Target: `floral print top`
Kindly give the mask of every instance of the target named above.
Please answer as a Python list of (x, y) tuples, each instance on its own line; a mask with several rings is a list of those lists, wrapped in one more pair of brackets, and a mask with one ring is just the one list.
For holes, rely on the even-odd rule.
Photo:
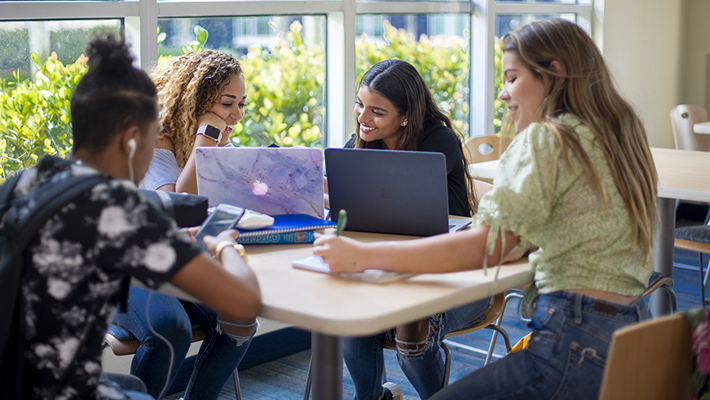
[(691, 353), (693, 361), (693, 369), (691, 383), (691, 400), (703, 400), (710, 399), (710, 309), (702, 308), (687, 311), (686, 316), (691, 329)]
[[(134, 186), (125, 181), (108, 180), (79, 196), (65, 206), (42, 227), (26, 249), (25, 269), (21, 291), (25, 322), (24, 359), (25, 397), (37, 399), (125, 399), (121, 390), (104, 379), (100, 381), (102, 344), (104, 334), (119, 302), (123, 277), (134, 276), (150, 288), (157, 288), (200, 252), (164, 213), (138, 195)], [(64, 179), (71, 175), (99, 173), (89, 167), (51, 157), (44, 157), (37, 166), (26, 170), (15, 189), (15, 196), (23, 196), (23, 210), (31, 214), (35, 198), (42, 193), (41, 186), (48, 182)]]
[[(487, 244), (488, 254), (492, 253), (497, 235), (503, 230), (510, 230), (522, 240), (538, 245), (540, 249), (528, 257), (535, 271), (535, 282), (539, 293), (550, 293), (561, 290), (578, 289), (593, 289), (633, 296), (641, 294), (645, 289), (654, 265), (653, 255), (646, 253), (645, 249), (633, 245), (629, 212), (613, 180), (612, 174), (602, 150), (590, 130), (570, 113), (561, 117), (563, 122), (574, 129), (584, 150), (594, 166), (607, 196), (607, 205), (595, 185), (587, 176), (579, 159), (568, 149), (569, 163), (565, 158), (552, 133), (542, 124), (534, 123), (518, 134), (502, 155), (494, 180), (494, 188), (479, 199), (478, 213), (473, 217), (475, 225), (484, 220), (491, 228)], [(636, 168), (654, 168), (654, 165), (640, 165)]]

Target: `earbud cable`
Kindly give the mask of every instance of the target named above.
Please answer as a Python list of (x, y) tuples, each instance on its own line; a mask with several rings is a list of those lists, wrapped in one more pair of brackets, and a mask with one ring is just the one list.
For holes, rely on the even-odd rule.
[[(149, 307), (152, 296), (154, 292), (151, 290), (148, 296), (146, 303), (146, 318), (150, 332), (156, 337), (167, 345), (170, 355), (167, 374), (165, 383), (163, 388), (160, 394), (157, 398), (159, 400), (163, 399), (170, 385), (172, 371), (173, 367), (174, 357), (174, 349), (171, 343), (163, 336), (158, 333), (153, 327), (150, 321)], [(132, 167), (131, 170), (132, 173)]]

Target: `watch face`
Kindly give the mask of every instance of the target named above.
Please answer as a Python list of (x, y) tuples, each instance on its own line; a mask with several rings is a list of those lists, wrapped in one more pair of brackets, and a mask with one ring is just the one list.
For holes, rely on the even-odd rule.
[(204, 134), (209, 137), (210, 137), (216, 141), (218, 141), (221, 133), (219, 129), (213, 126), (207, 124)]

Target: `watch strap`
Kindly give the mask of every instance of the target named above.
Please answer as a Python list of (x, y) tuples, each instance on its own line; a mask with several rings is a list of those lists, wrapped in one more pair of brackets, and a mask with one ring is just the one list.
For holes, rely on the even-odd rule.
[(220, 142), (222, 133), (220, 129), (211, 125), (203, 125), (198, 128), (196, 134), (201, 135), (208, 137), (218, 143)]

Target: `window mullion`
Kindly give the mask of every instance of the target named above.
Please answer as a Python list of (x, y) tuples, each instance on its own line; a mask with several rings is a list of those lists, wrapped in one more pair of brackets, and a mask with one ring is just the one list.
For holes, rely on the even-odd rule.
[(496, 5), (495, 0), (473, 0), (474, 8), (471, 17), (470, 54), (470, 111), (469, 115), (470, 121), (469, 135), (473, 137), (494, 133), (493, 120), (494, 71), (495, 18), (496, 12)]
[(343, 12), (331, 13), (327, 16), (326, 51), (326, 121), (327, 125), (324, 147), (342, 147), (346, 139), (355, 129), (355, 123), (352, 114), (348, 112), (355, 97), (355, 45), (356, 25), (355, 0), (342, 0)]
[(568, 14), (591, 13), (591, 5), (547, 3), (529, 3), (507, 2), (496, 2), (496, 14)]

